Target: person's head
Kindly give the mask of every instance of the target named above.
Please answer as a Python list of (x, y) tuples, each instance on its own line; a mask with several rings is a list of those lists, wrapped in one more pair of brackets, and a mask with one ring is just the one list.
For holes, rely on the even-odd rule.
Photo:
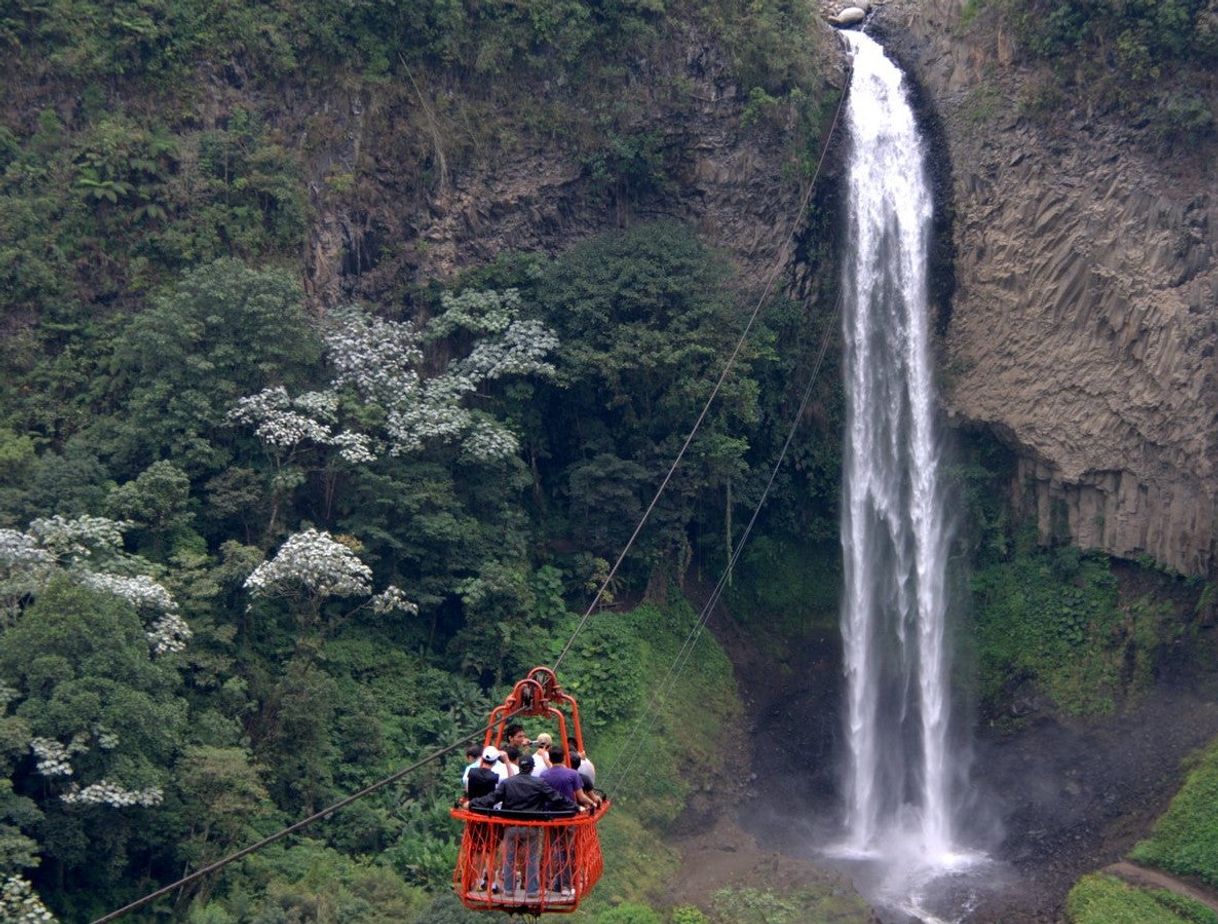
[(514, 745), (519, 748), (522, 748), (528, 744), (528, 739), (526, 734), (522, 725), (518, 724), (510, 724), (505, 730), (505, 740), (510, 744)]
[(582, 762), (580, 755), (576, 751), (572, 750), (571, 752), (570, 765), (572, 769), (578, 770)]
[(538, 734), (534, 742), (539, 750), (544, 750), (548, 752), (553, 743), (552, 737), (549, 733), (543, 732)]
[(562, 765), (565, 761), (563, 749), (560, 745), (553, 745), (548, 749), (548, 754), (552, 764), (557, 765)]
[(516, 764), (520, 761), (520, 749), (514, 745), (508, 745), (503, 751), (509, 763)]
[(572, 754), (575, 754), (579, 752), (579, 749), (577, 739), (573, 736), (568, 736), (568, 746)]
[(534, 759), (530, 756), (525, 756), (519, 760), (519, 770), (522, 775), (526, 775), (531, 774), (534, 768)]
[(479, 760), (483, 750), (482, 746), (475, 744), (471, 744), (465, 749), (466, 759), (472, 762)]
[(489, 768), (500, 759), (500, 753), (498, 749), (493, 746), (488, 746), (480, 751), (480, 758), (483, 766)]

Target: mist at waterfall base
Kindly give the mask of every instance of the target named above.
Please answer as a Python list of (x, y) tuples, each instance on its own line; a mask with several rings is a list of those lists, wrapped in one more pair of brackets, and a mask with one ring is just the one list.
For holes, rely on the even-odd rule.
[(928, 279), (933, 200), (924, 147), (901, 73), (876, 42), (861, 32), (843, 32), (853, 57), (853, 73), (844, 115), (850, 146), (847, 164), (847, 242), (843, 278), (843, 359), (847, 405), (841, 531), (844, 583), (841, 624), (845, 683), (844, 835), (826, 854), (847, 865), (860, 891), (894, 920), (951, 921), (966, 917), (978, 866), (989, 865), (983, 852), (967, 847), (956, 815), (967, 784), (967, 750), (952, 722), (947, 564), (951, 536), (941, 469), (942, 446), (937, 419), (929, 328)]

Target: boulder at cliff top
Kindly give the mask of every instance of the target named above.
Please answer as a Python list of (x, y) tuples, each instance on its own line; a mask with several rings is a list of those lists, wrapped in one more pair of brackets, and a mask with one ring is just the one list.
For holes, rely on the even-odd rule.
[(829, 21), (834, 25), (843, 26), (853, 25), (863, 21), (866, 16), (866, 12), (863, 8), (855, 6), (843, 8), (836, 16), (829, 17)]

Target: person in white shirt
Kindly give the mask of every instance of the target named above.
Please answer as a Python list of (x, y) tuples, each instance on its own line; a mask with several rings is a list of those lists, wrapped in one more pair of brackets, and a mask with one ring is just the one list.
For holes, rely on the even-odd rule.
[(503, 753), (493, 746), (489, 745), (481, 751), (481, 759), (490, 763), (492, 769), (499, 777), (501, 782), (510, 776), (509, 769), (503, 759)]
[(536, 748), (534, 756), (534, 767), (532, 775), (539, 776), (552, 766), (549, 750), (552, 745), (552, 736), (543, 732), (537, 736), (533, 743)]
[(462, 776), (462, 790), (468, 793), (468, 779), (470, 771), (480, 764), (483, 748), (475, 742), (466, 747), (466, 759), (471, 762), (464, 768)]
[(570, 754), (580, 756), (580, 761), (576, 769), (586, 780), (590, 789), (595, 787), (596, 779), (596, 770), (595, 766), (585, 753), (577, 750), (577, 742), (574, 736), (568, 736), (568, 742)]
[(517, 746), (509, 744), (501, 753), (501, 763), (506, 769), (507, 777), (511, 777), (516, 775), (520, 772), (519, 767), (519, 763), (521, 759), (521, 753)]

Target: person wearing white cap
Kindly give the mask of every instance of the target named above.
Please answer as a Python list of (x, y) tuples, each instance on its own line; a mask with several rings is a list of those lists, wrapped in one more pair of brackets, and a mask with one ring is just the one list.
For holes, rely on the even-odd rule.
[(492, 745), (488, 745), (483, 749), (482, 760), (484, 765), (487, 766), (496, 773), (500, 781), (505, 780), (511, 775), (510, 771), (504, 759), (504, 753)]
[(479, 766), (472, 769), (469, 774), (466, 790), (470, 800), (493, 792), (502, 779), (495, 767), (502, 766), (499, 761), (499, 751), (493, 746), (488, 746), (483, 749)]

